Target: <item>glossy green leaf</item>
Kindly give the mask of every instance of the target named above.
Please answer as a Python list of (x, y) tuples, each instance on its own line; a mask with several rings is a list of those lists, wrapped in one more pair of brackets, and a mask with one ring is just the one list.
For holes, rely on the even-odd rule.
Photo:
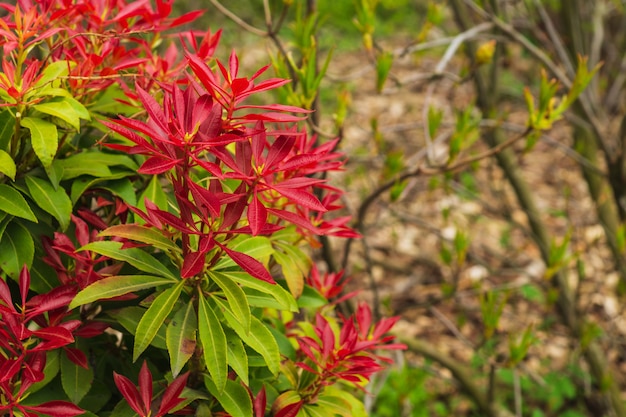
[(316, 309), (328, 304), (328, 301), (316, 290), (309, 286), (305, 286), (302, 295), (298, 298), (297, 302), (299, 307), (302, 308)]
[[(115, 180), (124, 178), (130, 175), (128, 172), (117, 172), (115, 173), (111, 172), (111, 175), (106, 177), (94, 177), (82, 176), (73, 180), (71, 183), (71, 189), (70, 196), (73, 203), (75, 204), (84, 192), (98, 185), (98, 188), (110, 189), (114, 188), (107, 185), (110, 184)], [(120, 195), (126, 202), (125, 196)], [(115, 194), (115, 190), (111, 192)], [(133, 196), (133, 202), (134, 200), (134, 194)]]
[(80, 251), (89, 250), (116, 260), (124, 261), (144, 272), (165, 277), (175, 281), (179, 281), (179, 277), (177, 277), (171, 272), (158, 260), (141, 249), (137, 248), (130, 248), (122, 249), (123, 244), (121, 242), (109, 241), (96, 241), (88, 244), (78, 249)]
[(59, 286), (59, 280), (57, 277), (57, 272), (42, 260), (44, 254), (36, 252), (30, 269), (31, 281), (30, 289), (39, 294), (47, 292)]
[(240, 324), (235, 316), (227, 309), (224, 309), (224, 316), (229, 325), (243, 341), (248, 346), (257, 352), (263, 357), (268, 368), (275, 376), (278, 373), (280, 364), (280, 354), (278, 345), (272, 334), (267, 328), (263, 322), (252, 315), (251, 322), (250, 331), (246, 333), (244, 328)]
[(16, 190), (10, 186), (5, 184), (0, 184), (0, 211), (35, 222), (37, 222), (37, 218), (32, 211), (24, 197)]
[(205, 376), (204, 381), (206, 386), (209, 391), (219, 402), (227, 413), (234, 417), (249, 417), (253, 415), (252, 408), (252, 402), (249, 393), (243, 386), (236, 382), (231, 380), (227, 380), (224, 389), (220, 390), (212, 380)]
[(224, 329), (227, 339), (227, 351), (228, 363), (233, 370), (242, 381), (244, 384), (249, 385), (248, 370), (248, 356), (242, 341), (235, 332), (227, 328)]
[(152, 301), (152, 303), (139, 322), (135, 334), (135, 341), (133, 351), (133, 361), (136, 361), (141, 353), (149, 346), (159, 329), (163, 324), (171, 312), (182, 291), (185, 281), (180, 281), (179, 283), (164, 291)]
[(15, 132), (16, 119), (13, 113), (10, 110), (6, 109), (0, 112), (0, 150), (9, 151), (9, 147), (10, 141), (13, 136)]
[(117, 180), (111, 181), (107, 181), (99, 186), (99, 188), (106, 190), (119, 197), (126, 203), (132, 206), (136, 206), (137, 202), (135, 190), (131, 181), (127, 178), (122, 178)]
[(278, 250), (274, 252), (274, 258), (281, 268), (288, 287), (291, 293), (296, 299), (299, 298), (303, 291), (305, 282), (304, 274), (298, 267), (294, 259), (282, 252)]
[(227, 374), (228, 368), (227, 363), (227, 343), (225, 333), (219, 320), (206, 298), (200, 293), (198, 304), (198, 326), (199, 336), (203, 350), (205, 364), (220, 394), (224, 389), (227, 379)]
[(26, 176), (26, 183), (31, 197), (39, 207), (56, 218), (60, 225), (62, 230), (66, 230), (69, 225), (72, 211), (72, 204), (70, 199), (63, 188), (56, 189), (47, 181), (43, 179), (31, 176)]
[(162, 232), (157, 229), (145, 226), (134, 224), (124, 224), (122, 225), (115, 225), (110, 227), (99, 233), (99, 236), (118, 236), (124, 238), (133, 240), (150, 245), (163, 250), (168, 251), (181, 252), (181, 249), (169, 239), (164, 236)]
[(225, 295), (229, 306), (234, 315), (237, 317), (244, 330), (248, 330), (250, 326), (251, 315), (249, 306), (244, 292), (236, 282), (227, 275), (214, 271), (210, 271), (209, 273), (212, 280), (221, 288)]
[[(271, 242), (268, 238), (263, 236), (249, 237), (246, 236), (238, 239), (229, 244), (228, 248), (235, 251), (240, 252), (252, 257), (264, 264), (274, 252)], [(230, 268), (237, 265), (230, 257), (224, 256), (216, 264), (213, 269), (216, 270)]]
[(0, 269), (2, 270), (12, 278), (17, 280), (23, 265), (31, 266), (34, 256), (34, 243), (31, 235), (27, 228), (17, 221), (13, 221), (6, 226), (5, 232), (0, 240)]
[(245, 288), (249, 288), (269, 295), (275, 299), (279, 304), (279, 309), (294, 311), (294, 312), (298, 310), (297, 303), (291, 294), (279, 285), (271, 284), (252, 277), (248, 273), (237, 271), (221, 271), (219, 272), (227, 276)]
[(63, 179), (68, 180), (83, 175), (88, 175), (96, 177), (110, 177), (112, 174), (110, 168), (115, 166), (127, 168), (134, 172), (138, 167), (135, 161), (127, 155), (123, 154), (112, 154), (103, 152), (85, 151), (71, 155), (67, 158), (56, 160), (53, 165), (63, 168)]
[(3, 174), (10, 178), (14, 181), (15, 179), (17, 169), (15, 163), (12, 158), (8, 153), (1, 149), (0, 150), (0, 174)]
[(61, 179), (66, 181), (73, 179), (82, 175), (86, 175), (99, 178), (109, 178), (112, 174), (109, 168), (106, 164), (97, 162), (89, 163), (82, 163), (64, 160), (55, 161), (55, 166), (60, 167), (62, 170)]
[(189, 302), (177, 311), (172, 318), (166, 329), (166, 340), (167, 348), (170, 358), (170, 366), (173, 376), (176, 377), (193, 354), (196, 347), (196, 338), (197, 318), (193, 303)]
[(152, 202), (157, 205), (160, 209), (164, 210), (168, 210), (168, 202), (167, 197), (160, 182), (158, 176), (153, 176), (148, 185), (144, 191), (139, 198), (137, 203), (137, 207), (141, 210), (145, 212), (146, 211), (145, 202), (146, 199)]
[(81, 119), (86, 120), (91, 120), (91, 117), (88, 110), (87, 109), (82, 103), (72, 97), (65, 97), (64, 100), (65, 102), (69, 103), (72, 107), (77, 116)]
[(298, 268), (303, 274), (307, 275), (311, 267), (312, 262), (310, 256), (305, 253), (302, 249), (295, 245), (282, 242), (275, 242), (276, 247), (287, 254), (293, 261)]
[(94, 375), (91, 368), (87, 369), (80, 367), (68, 359), (67, 355), (63, 354), (60, 359), (61, 381), (63, 388), (68, 397), (74, 404), (78, 404), (80, 401), (87, 393), (91, 387)]
[[(127, 331), (131, 334), (134, 335), (137, 329), (139, 323), (147, 309), (137, 306), (131, 306), (120, 309), (107, 311), (106, 314), (111, 317)], [(155, 336), (150, 344), (157, 348), (165, 350), (167, 349), (166, 338), (166, 326), (161, 324)]]
[(45, 102), (31, 106), (38, 111), (47, 115), (56, 117), (66, 122), (78, 131), (80, 128), (80, 119), (71, 105), (62, 98), (60, 98)]
[(30, 117), (23, 117), (20, 122), (21, 126), (30, 130), (32, 147), (39, 160), (45, 168), (50, 167), (56, 154), (58, 147), (58, 133), (56, 125), (40, 118)]
[(119, 276), (111, 276), (95, 282), (80, 291), (73, 299), (69, 307), (72, 309), (82, 305), (96, 301), (115, 297), (146, 289), (164, 285), (173, 285), (172, 279), (157, 276), (143, 275), (121, 275)]
[(33, 87), (33, 90), (39, 89), (58, 79), (63, 76), (67, 76), (71, 68), (77, 64), (71, 61), (57, 61), (48, 64), (45, 66), (40, 77), (37, 80)]

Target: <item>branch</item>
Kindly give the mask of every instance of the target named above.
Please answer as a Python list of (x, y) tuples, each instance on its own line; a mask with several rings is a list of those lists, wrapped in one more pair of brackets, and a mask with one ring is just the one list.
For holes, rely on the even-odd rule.
[(257, 28), (249, 24), (242, 19), (234, 13), (220, 3), (219, 0), (210, 0), (211, 3), (223, 14), (232, 20), (237, 24), (243, 28), (243, 29), (256, 35), (264, 37), (268, 35), (268, 33)]
[(450, 371), (465, 392), (475, 403), (486, 416), (491, 417), (512, 417), (511, 412), (503, 408), (498, 407), (494, 404), (490, 403), (486, 394), (479, 386), (475, 376), (475, 372), (461, 363), (424, 342), (415, 338), (409, 338), (403, 335), (395, 334), (398, 341), (407, 345), (409, 351), (426, 357), (436, 362)]

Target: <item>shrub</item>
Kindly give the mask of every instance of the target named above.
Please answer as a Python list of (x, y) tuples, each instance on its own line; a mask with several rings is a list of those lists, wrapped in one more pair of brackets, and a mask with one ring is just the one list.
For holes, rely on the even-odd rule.
[(249, 78), (239, 74), (238, 56), (233, 52), (226, 65), (213, 58), (221, 32), (172, 32), (201, 15), (194, 11), (173, 19), (171, 1), (33, 1), (0, 4), (7, 13), (0, 21), (3, 71), (0, 75), (0, 265), (0, 415), (113, 415), (163, 416), (170, 413), (231, 416), (364, 415), (363, 407), (349, 391), (361, 387), (388, 359), (375, 352), (379, 349), (400, 349), (387, 334), (397, 319), (373, 320), (369, 306), (362, 304), (349, 316), (334, 314), (334, 300), (343, 296), (332, 288), (343, 284), (342, 274), (324, 274), (312, 269), (311, 251), (320, 236), (356, 237), (344, 217), (333, 217), (341, 192), (323, 180), (323, 174), (342, 168), (342, 155), (335, 150), (337, 140), (322, 143), (298, 126), (308, 112), (300, 108), (279, 104), (250, 104), (249, 98), (285, 84), (287, 80), (264, 77), (266, 66)]

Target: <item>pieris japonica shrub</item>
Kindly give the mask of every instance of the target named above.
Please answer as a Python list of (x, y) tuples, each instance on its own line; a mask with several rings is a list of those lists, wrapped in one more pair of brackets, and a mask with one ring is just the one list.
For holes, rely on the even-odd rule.
[(307, 112), (298, 108), (248, 98), (283, 85), (288, 81), (267, 76), (265, 66), (250, 77), (241, 74), (235, 52), (224, 64), (213, 57), (221, 32), (172, 31), (200, 16), (200, 11), (171, 18), (172, 1), (76, 0), (27, 0), (1, 4), (0, 41), (3, 50), (0, 88), (0, 415), (69, 417), (79, 415), (160, 417), (169, 413), (241, 417), (362, 415), (364, 410), (354, 394), (388, 360), (379, 351), (400, 348), (387, 334), (396, 319), (373, 321), (369, 306), (358, 304), (353, 315), (343, 316), (333, 311), (337, 300), (345, 299), (342, 274), (322, 274), (312, 264), (310, 254), (320, 236), (356, 237), (345, 218), (336, 215), (341, 192), (326, 182), (321, 174), (342, 168), (336, 141), (321, 143), (299, 126)]

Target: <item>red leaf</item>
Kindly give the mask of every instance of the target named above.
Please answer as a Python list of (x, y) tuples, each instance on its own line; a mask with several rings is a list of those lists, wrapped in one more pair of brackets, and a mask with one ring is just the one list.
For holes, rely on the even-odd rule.
[(10, 290), (8, 286), (4, 280), (0, 278), (0, 301), (4, 302), (8, 308), (9, 308), (14, 312), (16, 311), (14, 307)]
[(313, 226), (309, 220), (295, 213), (288, 211), (269, 208), (268, 211), (273, 214), (301, 228), (309, 231), (315, 234), (320, 234), (319, 230)]
[(202, 10), (199, 10), (195, 11), (189, 12), (185, 14), (174, 19), (169, 25), (170, 29), (171, 28), (193, 22), (195, 20), (203, 14), (205, 12)]
[(93, 321), (95, 322), (90, 322), (84, 325), (74, 332), (75, 335), (84, 338), (89, 338), (97, 336), (103, 333), (106, 329), (110, 327), (109, 323)]
[(205, 258), (206, 252), (197, 251), (189, 253), (185, 256), (181, 270), (181, 277), (185, 279), (195, 276), (201, 272), (205, 264)]
[(142, 408), (139, 393), (134, 385), (129, 379), (113, 371), (114, 381), (117, 387), (131, 408), (141, 417), (144, 417), (148, 414)]
[(64, 349), (68, 359), (77, 365), (83, 367), (81, 368), (89, 369), (86, 355), (79, 349), (66, 347)]
[(278, 123), (291, 123), (300, 121), (306, 119), (306, 117), (296, 116), (289, 114), (280, 113), (274, 112), (266, 112), (268, 113), (254, 114), (248, 114), (238, 118), (245, 121), (256, 121), (260, 120)]
[(19, 276), (19, 285), (22, 302), (22, 306), (26, 306), (26, 301), (29, 289), (30, 289), (30, 275), (26, 264), (24, 264)]
[(229, 58), (229, 65), (230, 75), (232, 79), (236, 78), (238, 74), (239, 65), (239, 61), (234, 49), (233, 49)]
[(159, 417), (165, 415), (172, 409), (185, 400), (179, 397), (186, 385), (189, 374), (189, 372), (186, 372), (175, 379), (168, 387), (165, 391), (163, 395), (159, 409), (155, 417)]
[(168, 171), (182, 161), (181, 159), (167, 159), (160, 156), (154, 156), (147, 159), (138, 170), (137, 172), (143, 174), (153, 175), (157, 175)]
[(302, 400), (295, 403), (289, 404), (282, 408), (282, 409), (275, 413), (274, 417), (294, 417), (298, 414), (300, 410), (303, 405), (303, 401)]
[(139, 388), (142, 399), (144, 410), (149, 411), (151, 406), (153, 390), (152, 392), (152, 375), (149, 369), (148, 370), (147, 362), (144, 360), (142, 367), (139, 373)]
[(250, 256), (244, 253), (234, 251), (218, 243), (218, 244), (228, 255), (231, 259), (252, 276), (268, 283), (274, 284), (276, 283), (262, 263)]
[(272, 185), (271, 187), (282, 195), (286, 197), (293, 202), (300, 205), (320, 212), (324, 212), (328, 211), (324, 205), (312, 194), (308, 192), (300, 190), (289, 188), (284, 188), (279, 185)]
[(54, 341), (60, 343), (64, 345), (74, 342), (74, 338), (71, 332), (63, 327), (57, 326), (53, 326), (33, 331), (32, 334), (44, 340)]
[(29, 308), (27, 311), (27, 316), (32, 317), (48, 311), (68, 306), (76, 295), (77, 291), (76, 287), (67, 285), (53, 288), (49, 293), (34, 296), (26, 303)]
[(255, 193), (252, 199), (251, 203), (248, 207), (247, 215), (252, 234), (254, 236), (258, 235), (263, 229), (267, 221), (267, 211), (263, 204), (260, 201)]
[(31, 406), (23, 405), (22, 407), (26, 409), (34, 411), (38, 413), (48, 415), (54, 417), (73, 417), (84, 413), (85, 411), (79, 407), (69, 402), (55, 400), (57, 401), (50, 401), (37, 406)]
[(254, 416), (257, 417), (264, 417), (267, 400), (266, 395), (265, 386), (263, 386), (259, 392), (254, 400)]
[(280, 135), (274, 142), (270, 148), (266, 159), (264, 171), (272, 168), (276, 165), (284, 160), (293, 148), (295, 143), (295, 136), (284, 136)]

